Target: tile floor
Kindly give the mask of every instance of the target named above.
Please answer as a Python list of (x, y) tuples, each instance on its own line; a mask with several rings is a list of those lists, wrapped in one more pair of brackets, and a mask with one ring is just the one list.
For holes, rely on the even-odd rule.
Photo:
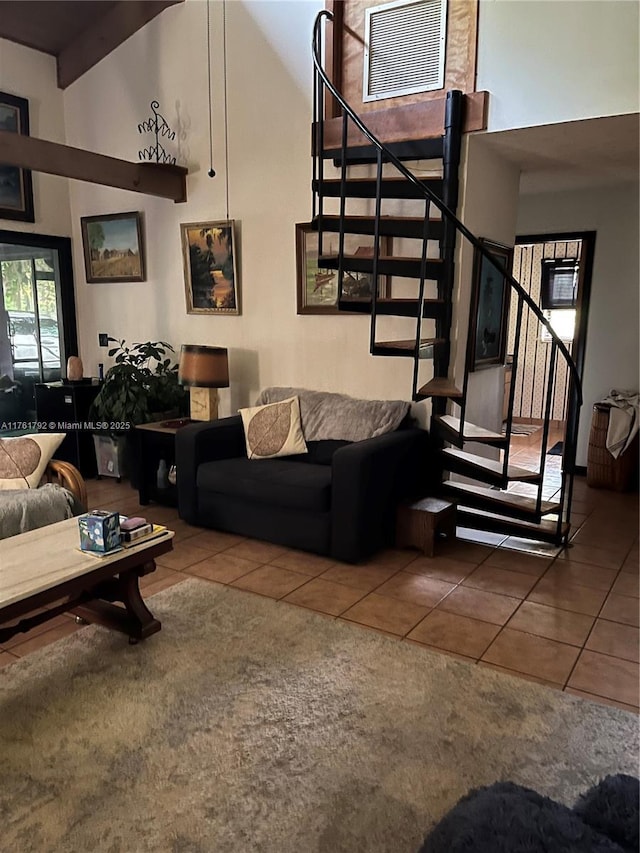
[[(225, 584), (380, 631), (405, 642), (412, 642), (595, 700), (637, 712), (639, 705), (639, 592), (638, 495), (590, 489), (583, 478), (575, 479), (575, 529), (570, 549), (561, 550), (509, 537), (485, 534), (480, 542), (463, 539), (438, 545), (435, 558), (425, 558), (413, 550), (387, 550), (363, 565), (354, 566), (225, 533), (192, 527), (178, 518), (176, 509), (155, 505), (140, 507), (130, 484), (103, 479), (88, 482), (91, 505), (144, 516), (175, 529), (175, 550), (159, 559), (157, 571), (141, 581), (147, 597), (190, 576)], [(81, 628), (66, 614), (0, 646), (0, 667)], [(532, 439), (522, 438), (512, 458), (517, 465), (533, 460)], [(560, 457), (551, 457), (545, 482), (550, 494), (557, 483)], [(462, 538), (474, 534), (460, 529)]]

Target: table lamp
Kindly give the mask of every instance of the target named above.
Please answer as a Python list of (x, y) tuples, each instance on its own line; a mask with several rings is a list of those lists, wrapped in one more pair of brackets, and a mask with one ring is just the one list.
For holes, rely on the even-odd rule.
[(218, 388), (229, 387), (228, 352), (226, 348), (188, 344), (181, 347), (178, 376), (178, 380), (181, 385), (188, 386), (190, 391), (190, 419), (204, 421), (218, 419)]

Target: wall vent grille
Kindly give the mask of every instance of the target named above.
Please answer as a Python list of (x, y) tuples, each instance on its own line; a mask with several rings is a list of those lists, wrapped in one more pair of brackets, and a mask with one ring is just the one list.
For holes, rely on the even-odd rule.
[(371, 101), (443, 88), (445, 53), (447, 0), (397, 0), (393, 2), (365, 9), (365, 40), (364, 63), (363, 102)]

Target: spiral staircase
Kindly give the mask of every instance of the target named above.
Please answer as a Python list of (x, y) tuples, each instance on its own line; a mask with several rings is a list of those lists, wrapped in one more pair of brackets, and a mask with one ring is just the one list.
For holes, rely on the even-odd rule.
[[(467, 527), (563, 545), (568, 541), (579, 410), (582, 400), (580, 376), (570, 354), (531, 297), (477, 237), (456, 216), (464, 100), (462, 93), (454, 90), (447, 95), (443, 135), (414, 146), (402, 142), (384, 145), (334, 87), (322, 64), (324, 25), (333, 15), (326, 9), (319, 13), (314, 24), (313, 225), (318, 232), (318, 268), (338, 270), (339, 310), (370, 315), (369, 351), (373, 356), (412, 359), (412, 400), (431, 400), (430, 432), (437, 442), (438, 465), (437, 490), (458, 504), (458, 524)], [(452, 357), (452, 316), (462, 290), (471, 288), (471, 281), (456, 281), (455, 256), (464, 240), (508, 282), (515, 328), (512, 373), (506, 420), (500, 432), (475, 424), (466, 416), (473, 354), (468, 344), (462, 370)], [(536, 378), (544, 403), (539, 460), (531, 469), (512, 464), (513, 407), (518, 375), (523, 369), (520, 332), (532, 322), (548, 331), (549, 347), (545, 371)], [(548, 448), (555, 388), (568, 375), (568, 400), (560, 485), (545, 483), (545, 460)], [(339, 145), (325, 134), (325, 102), (330, 97), (337, 104), (341, 126)], [(438, 163), (438, 173), (417, 177), (405, 164), (419, 159)], [(348, 253), (349, 235), (368, 235), (373, 251)], [(354, 295), (353, 281), (365, 274), (371, 283), (370, 295)], [(392, 317), (392, 328), (407, 327), (401, 337), (383, 334)]]

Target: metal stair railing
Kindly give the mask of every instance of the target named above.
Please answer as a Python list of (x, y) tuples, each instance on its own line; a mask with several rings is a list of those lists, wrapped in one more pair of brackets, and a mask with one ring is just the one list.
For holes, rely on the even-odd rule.
[[(383, 163), (391, 164), (405, 179), (418, 189), (426, 204), (425, 227), (423, 234), (423, 250), (421, 259), (420, 300), (424, 299), (426, 244), (429, 237), (429, 209), (431, 204), (440, 211), (444, 223), (454, 228), (506, 281), (518, 297), (517, 324), (520, 329), (524, 305), (530, 310), (540, 325), (546, 329), (551, 341), (551, 355), (546, 380), (546, 397), (543, 442), (545, 454), (550, 422), (550, 411), (553, 395), (555, 365), (560, 354), (569, 373), (568, 410), (563, 456), (562, 509), (558, 518), (558, 532), (561, 528), (564, 512), (567, 517), (571, 502), (580, 408), (583, 402), (581, 377), (571, 354), (533, 299), (500, 261), (487, 250), (483, 244), (436, 194), (409, 171), (398, 157), (375, 136), (332, 83), (323, 67), (323, 21), (333, 21), (333, 14), (328, 10), (321, 10), (316, 17), (313, 28), (312, 55), (314, 67), (313, 112), (313, 177), (316, 190), (313, 199), (313, 217), (318, 219), (318, 250), (321, 255), (324, 205), (323, 183), (324, 179), (324, 89), (330, 92), (342, 112), (340, 220), (340, 242), (338, 264), (339, 299), (342, 294), (346, 193), (346, 177), (349, 119), (376, 150), (376, 187), (371, 312), (371, 347), (375, 342), (375, 328), (378, 296), (377, 275), (380, 241), (379, 227), (381, 211)], [(415, 387), (421, 330), (422, 305), (418, 302), (414, 378)], [(506, 433), (507, 441), (511, 434), (515, 383), (512, 379)], [(464, 382), (465, 400), (469, 366), (467, 353)], [(461, 438), (464, 430), (464, 401), (460, 420)], [(538, 489), (537, 507), (541, 505), (542, 481)], [(504, 453), (504, 471), (506, 477), (508, 450)], [(517, 351), (513, 370), (517, 370)], [(541, 473), (545, 458), (541, 455)]]

